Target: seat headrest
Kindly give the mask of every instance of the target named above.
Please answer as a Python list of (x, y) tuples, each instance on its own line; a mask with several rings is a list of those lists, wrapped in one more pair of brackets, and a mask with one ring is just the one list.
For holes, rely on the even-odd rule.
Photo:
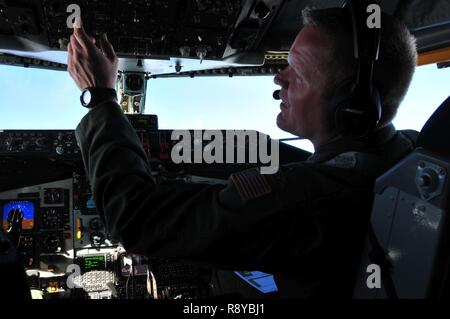
[(434, 113), (426, 123), (418, 137), (417, 143), (417, 147), (421, 147), (427, 150), (446, 156), (450, 155), (450, 96)]

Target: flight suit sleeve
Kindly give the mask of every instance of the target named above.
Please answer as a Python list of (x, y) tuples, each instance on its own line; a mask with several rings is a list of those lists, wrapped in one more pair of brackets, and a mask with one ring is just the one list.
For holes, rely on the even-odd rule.
[[(315, 218), (308, 213), (309, 193), (317, 189), (322, 189), (322, 196), (338, 191), (339, 185), (334, 186), (311, 175), (311, 169), (287, 168), (274, 175), (261, 175), (254, 169), (231, 175), (228, 186), (181, 182), (169, 182), (158, 184), (153, 179), (146, 155), (134, 130), (116, 103), (108, 102), (94, 108), (83, 118), (76, 130), (76, 135), (99, 212), (113, 238), (121, 242), (128, 251), (153, 257), (176, 258), (207, 266), (234, 269), (263, 269), (272, 270), (282, 267), (294, 267), (297, 262), (318, 244), (320, 235), (315, 225)], [(308, 185), (302, 186), (300, 179), (308, 180)]]

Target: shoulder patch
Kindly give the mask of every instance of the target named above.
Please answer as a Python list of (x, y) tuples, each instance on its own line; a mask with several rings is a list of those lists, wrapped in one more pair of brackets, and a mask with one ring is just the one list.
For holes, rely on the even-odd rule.
[(241, 198), (244, 202), (263, 196), (272, 192), (272, 188), (264, 175), (260, 174), (258, 169), (250, 169), (242, 172), (231, 175), (231, 180), (239, 194)]

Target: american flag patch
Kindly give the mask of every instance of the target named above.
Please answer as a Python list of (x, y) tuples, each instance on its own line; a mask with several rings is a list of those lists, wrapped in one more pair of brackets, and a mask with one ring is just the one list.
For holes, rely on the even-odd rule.
[(235, 174), (231, 174), (231, 180), (235, 186), (243, 202), (250, 200), (263, 196), (272, 192), (272, 188), (264, 176), (259, 173), (258, 169), (251, 169)]

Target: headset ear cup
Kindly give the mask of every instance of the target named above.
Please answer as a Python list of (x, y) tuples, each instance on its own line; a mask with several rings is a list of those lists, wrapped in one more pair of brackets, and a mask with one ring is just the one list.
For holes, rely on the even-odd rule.
[(330, 103), (331, 107), (330, 117), (329, 122), (331, 127), (332, 126), (341, 134), (342, 130), (345, 125), (342, 121), (342, 117), (339, 114), (344, 103), (347, 100), (351, 97), (354, 90), (354, 79), (348, 78), (342, 82), (339, 86), (337, 86), (333, 93)]
[(347, 98), (342, 100), (336, 107), (335, 114), (335, 125), (338, 132), (345, 137), (361, 138), (367, 136), (375, 130), (381, 118), (381, 106), (379, 92), (375, 89), (373, 89), (373, 93), (371, 97), (363, 98), (354, 93)]
[(361, 105), (361, 101), (355, 97), (351, 97), (344, 100), (336, 107), (335, 118), (336, 128), (340, 134), (345, 137), (358, 137), (362, 136), (366, 134), (368, 121), (367, 113), (364, 109), (365, 107)]

